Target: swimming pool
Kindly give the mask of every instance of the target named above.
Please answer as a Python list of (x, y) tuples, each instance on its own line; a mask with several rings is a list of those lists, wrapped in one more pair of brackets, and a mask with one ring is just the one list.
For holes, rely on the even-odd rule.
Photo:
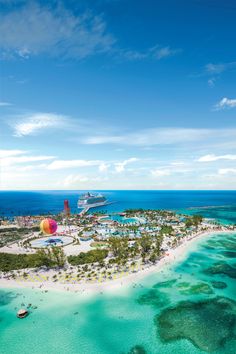
[(61, 237), (55, 236), (48, 236), (46, 237), (45, 237), (31, 241), (31, 247), (36, 248), (43, 248), (51, 246), (64, 246), (69, 244), (73, 242), (73, 238), (68, 236), (59, 236)]
[(102, 218), (102, 220), (112, 220), (122, 224), (134, 224), (145, 223), (145, 220), (142, 218), (134, 217), (130, 217), (130, 218), (116, 214), (115, 215), (111, 215), (107, 217)]

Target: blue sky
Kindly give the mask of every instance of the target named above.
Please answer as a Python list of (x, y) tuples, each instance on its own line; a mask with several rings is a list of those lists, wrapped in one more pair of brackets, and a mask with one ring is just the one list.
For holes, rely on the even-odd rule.
[(161, 0), (115, 0), (47, 1), (0, 0), (0, 160), (0, 186), (1, 190), (16, 189), (236, 189), (236, 63), (235, 28), (236, 6), (235, 1), (207, 0)]

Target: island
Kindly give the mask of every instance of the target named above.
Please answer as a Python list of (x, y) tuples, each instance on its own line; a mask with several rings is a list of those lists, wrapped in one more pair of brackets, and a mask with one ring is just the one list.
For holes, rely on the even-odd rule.
[[(102, 284), (122, 284), (123, 280), (129, 281), (131, 275), (133, 280), (138, 273), (160, 269), (162, 263), (180, 256), (183, 249), (191, 240), (206, 234), (223, 231), (231, 232), (236, 229), (235, 225), (222, 225), (212, 219), (206, 219), (199, 215), (187, 215), (168, 210), (154, 210), (130, 209), (120, 213), (109, 214), (105, 212), (96, 212), (92, 214), (83, 213), (78, 215), (66, 215), (62, 213), (55, 215), (19, 216), (10, 218), (2, 217), (0, 221), (0, 280), (4, 286), (25, 286), (50, 288), (79, 291), (87, 286)], [(39, 224), (46, 217), (54, 219), (58, 226), (56, 233), (52, 235), (44, 235), (39, 228)]]

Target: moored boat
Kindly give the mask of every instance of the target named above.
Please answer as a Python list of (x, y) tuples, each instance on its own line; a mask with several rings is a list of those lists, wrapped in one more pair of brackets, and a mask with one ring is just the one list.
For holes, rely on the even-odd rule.
[(29, 313), (28, 311), (24, 309), (20, 309), (17, 313), (17, 317), (23, 319), (21, 318), (25, 318)]

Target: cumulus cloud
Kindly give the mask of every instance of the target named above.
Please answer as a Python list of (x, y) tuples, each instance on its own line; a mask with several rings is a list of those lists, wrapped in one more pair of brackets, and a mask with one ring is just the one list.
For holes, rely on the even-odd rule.
[(60, 115), (49, 113), (34, 113), (36, 114), (28, 115), (24, 115), (23, 117), (19, 117), (16, 123), (13, 124), (14, 134), (15, 137), (21, 137), (30, 135), (34, 135), (44, 129), (49, 128), (62, 126), (65, 121), (66, 117)]
[(231, 99), (224, 97), (225, 98), (221, 98), (223, 99), (215, 105), (215, 109), (218, 110), (220, 110), (228, 108), (228, 109), (236, 107), (236, 99)]
[(136, 158), (130, 158), (121, 162), (115, 163), (115, 172), (120, 173), (122, 173), (125, 169), (126, 166), (131, 163), (138, 161), (138, 159)]
[(216, 156), (217, 155), (211, 154), (207, 154), (209, 155), (205, 155), (199, 158), (197, 161), (202, 162), (211, 162), (219, 160), (236, 160), (236, 155), (229, 154)]
[(110, 166), (111, 165), (103, 162), (99, 165), (99, 171), (102, 172), (107, 172), (107, 171)]
[(38, 3), (35, 2), (31, 3), (27, 3), (14, 10), (10, 8), (2, 13), (0, 17), (0, 46), (2, 57), (7, 58), (13, 56), (18, 56), (24, 58), (45, 53), (54, 56), (61, 56), (80, 59), (97, 53), (101, 53), (109, 51), (115, 40), (107, 31), (105, 22), (101, 16), (95, 16), (90, 12), (77, 15), (68, 10), (61, 5), (52, 8), (49, 3), (43, 6)]
[(70, 187), (72, 185), (79, 183), (83, 183), (88, 181), (89, 180), (88, 177), (82, 175), (76, 174), (78, 175), (75, 175), (71, 174), (73, 175), (68, 175), (65, 179), (63, 183), (65, 187)]

